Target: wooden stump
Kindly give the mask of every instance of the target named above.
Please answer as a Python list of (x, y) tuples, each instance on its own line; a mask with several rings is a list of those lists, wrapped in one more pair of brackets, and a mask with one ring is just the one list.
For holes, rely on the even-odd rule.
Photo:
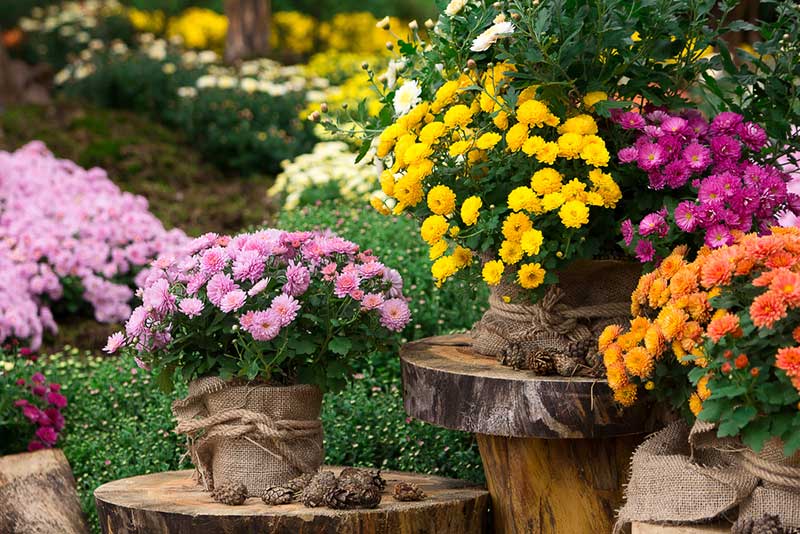
[(52, 449), (28, 453), (0, 456), (0, 532), (4, 534), (86, 534), (88, 530), (77, 495), (74, 478), (66, 458), (61, 450)]
[(615, 511), (622, 503), (622, 489), (627, 479), (630, 459), (634, 450), (643, 440), (644, 434), (657, 426), (658, 420), (645, 406), (623, 412), (613, 400), (612, 393), (605, 381), (585, 378), (539, 377), (528, 371), (518, 371), (501, 365), (494, 359), (473, 353), (466, 335), (430, 338), (407, 344), (401, 351), (405, 408), (410, 415), (424, 421), (448, 428), (476, 433), (493, 505), (495, 531), (500, 534), (593, 534), (611, 532)]
[[(377, 509), (344, 511), (321, 508), (306, 508), (300, 502), (278, 506), (267, 506), (259, 498), (250, 498), (243, 506), (226, 506), (215, 502), (192, 480), (192, 471), (177, 471), (129, 478), (105, 484), (94, 492), (101, 526), (105, 534), (294, 534), (482, 534), (487, 532), (488, 493), (481, 488), (453, 479), (396, 472), (383, 472), (388, 484), (380, 505)], [(400, 481), (417, 483), (429, 496), (421, 502), (397, 502), (390, 495), (394, 485)]]

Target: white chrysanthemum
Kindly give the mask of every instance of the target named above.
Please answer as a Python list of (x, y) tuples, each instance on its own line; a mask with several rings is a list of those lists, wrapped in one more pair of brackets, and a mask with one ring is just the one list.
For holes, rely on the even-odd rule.
[(253, 78), (248, 78), (241, 79), (240, 84), (241, 89), (247, 93), (253, 94), (257, 90), (259, 85), (259, 81)]
[(468, 0), (451, 0), (445, 9), (445, 14), (452, 17), (460, 12), (466, 5)]
[(491, 47), (499, 38), (510, 36), (514, 31), (514, 27), (513, 23), (507, 21), (494, 24), (477, 37), (472, 43), (471, 50), (475, 52), (479, 52), (484, 51)]
[(407, 81), (396, 91), (393, 103), (396, 114), (399, 116), (406, 114), (415, 106), (420, 102), (421, 89), (416, 81), (412, 80)]
[(217, 86), (222, 89), (229, 89), (233, 88), (237, 86), (238, 80), (232, 76), (224, 75), (219, 77), (218, 81)]
[(193, 98), (197, 96), (197, 89), (193, 87), (190, 87), (180, 87), (177, 92), (178, 96), (182, 98)]
[(196, 82), (196, 88), (203, 89), (215, 87), (217, 83), (216, 77), (212, 75), (205, 75), (198, 78)]

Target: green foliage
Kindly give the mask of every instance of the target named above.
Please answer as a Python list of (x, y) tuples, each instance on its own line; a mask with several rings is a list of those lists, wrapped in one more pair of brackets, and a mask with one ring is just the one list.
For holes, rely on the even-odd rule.
[(427, 255), (428, 248), (420, 237), (417, 223), (409, 217), (384, 216), (367, 206), (354, 206), (340, 202), (325, 203), (296, 210), (281, 212), (276, 225), (285, 230), (308, 230), (329, 228), (341, 236), (357, 243), (364, 249), (370, 249), (386, 264), (397, 268), (403, 277), (406, 294), (412, 298), (409, 303), (412, 313), (412, 322), (403, 333), (407, 339), (415, 339), (470, 328), (481, 316), (488, 301), (488, 291), (483, 284), (475, 285), (460, 281), (454, 281), (437, 288), (430, 274), (431, 263)]

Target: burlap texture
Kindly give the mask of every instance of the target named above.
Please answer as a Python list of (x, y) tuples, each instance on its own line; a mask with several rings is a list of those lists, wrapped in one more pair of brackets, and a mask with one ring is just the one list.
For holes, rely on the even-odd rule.
[(779, 516), (785, 528), (800, 528), (800, 453), (788, 459), (783, 455), (781, 442), (775, 440), (769, 441), (758, 455), (734, 440), (716, 438), (716, 429), (710, 424), (698, 422), (691, 430), (683, 421), (678, 421), (652, 436), (639, 447), (633, 456), (631, 478), (626, 490), (626, 501), (620, 511), (614, 533), (619, 533), (629, 522), (680, 523), (708, 522), (723, 515), (735, 513), (737, 508), (739, 517), (756, 519), (767, 513)]
[(513, 281), (504, 282), (492, 289), (489, 309), (472, 329), (473, 347), (478, 353), (496, 357), (501, 363), (520, 368), (533, 369), (523, 363), (533, 354), (552, 359), (557, 374), (568, 376), (603, 376), (602, 362), (596, 355), (596, 339), (605, 327), (614, 323), (626, 323), (630, 315), (630, 299), (641, 275), (641, 267), (636, 263), (612, 260), (590, 261), (578, 261), (559, 273), (559, 285), (550, 287), (539, 301), (533, 304), (526, 304), (523, 289)]
[(316, 471), (323, 463), (323, 433), (320, 418), (322, 395), (318, 387), (306, 385), (276, 387), (264, 385), (233, 384), (216, 377), (206, 377), (190, 382), (188, 398), (174, 402), (172, 408), (178, 423), (175, 431), (189, 437), (189, 452), (201, 481), (209, 491), (216, 485), (231, 482), (243, 482), (251, 496), (260, 496), (268, 487), (282, 484), (303, 473)]

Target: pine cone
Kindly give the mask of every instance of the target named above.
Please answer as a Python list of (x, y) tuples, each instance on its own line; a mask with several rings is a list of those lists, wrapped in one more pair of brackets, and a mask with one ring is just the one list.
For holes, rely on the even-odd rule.
[(381, 491), (372, 481), (360, 480), (356, 478), (340, 479), (337, 485), (329, 489), (326, 495), (325, 502), (330, 508), (343, 510), (345, 509), (374, 508), (378, 506), (381, 501)]
[(774, 515), (766, 514), (759, 519), (745, 518), (739, 518), (732, 528), (731, 534), (784, 534), (787, 532), (782, 528), (780, 518)]
[(527, 355), (524, 368), (534, 371), (535, 374), (539, 376), (545, 376), (554, 374), (555, 368), (554, 363), (549, 351), (542, 349), (538, 349)]
[(248, 491), (245, 485), (241, 483), (231, 482), (222, 484), (215, 488), (211, 493), (212, 498), (217, 502), (231, 506), (235, 506), (243, 504), (246, 500), (248, 496)]
[(585, 359), (587, 353), (596, 341), (591, 338), (586, 338), (581, 340), (569, 343), (569, 344), (565, 352), (568, 357), (581, 360)]
[(526, 360), (524, 355), (515, 351), (510, 353), (503, 356), (500, 360), (501, 365), (507, 366), (517, 370), (524, 369), (526, 368)]
[(393, 496), (396, 501), (421, 501), (426, 497), (425, 493), (415, 484), (411, 483), (399, 482), (394, 487)]
[(287, 488), (278, 486), (273, 486), (268, 488), (267, 488), (261, 498), (264, 503), (271, 506), (287, 504), (293, 501), (295, 496), (295, 492)]
[(306, 507), (320, 507), (326, 504), (326, 494), (337, 485), (337, 479), (333, 472), (327, 471), (323, 471), (316, 474), (309, 482), (302, 492), (302, 501)]
[(297, 495), (301, 494), (304, 489), (314, 477), (316, 475), (313, 473), (305, 473), (291, 480), (282, 486)]
[(382, 477), (380, 473), (380, 469), (363, 469), (348, 467), (342, 470), (339, 476), (339, 481), (353, 480), (365, 484), (371, 484), (378, 488), (380, 491), (384, 490), (386, 486), (386, 482)]

